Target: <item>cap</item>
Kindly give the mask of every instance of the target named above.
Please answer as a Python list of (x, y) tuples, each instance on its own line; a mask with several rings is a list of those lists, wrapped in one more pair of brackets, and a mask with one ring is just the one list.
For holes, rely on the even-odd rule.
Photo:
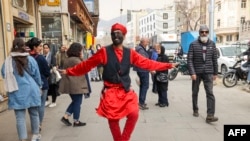
[(116, 24), (112, 25), (111, 32), (116, 31), (114, 30), (119, 30), (124, 34), (122, 35), (126, 35), (127, 31), (126, 27), (123, 25), (119, 23), (114, 23)]
[(199, 31), (209, 31), (209, 28), (205, 25), (201, 25)]

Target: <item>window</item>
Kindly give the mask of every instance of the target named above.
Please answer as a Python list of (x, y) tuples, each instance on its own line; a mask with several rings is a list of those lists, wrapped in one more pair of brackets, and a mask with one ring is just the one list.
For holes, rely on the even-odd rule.
[(232, 41), (232, 35), (227, 35), (226, 37), (226, 41)]
[(220, 1), (217, 3), (218, 9), (219, 12), (221, 9), (221, 3)]
[(246, 0), (241, 0), (241, 8), (246, 8)]
[(168, 23), (163, 23), (163, 28), (166, 29), (168, 28)]
[(163, 19), (168, 19), (168, 13), (163, 13)]
[[(50, 43), (54, 42), (54, 43), (56, 42), (61, 44), (62, 42), (62, 31), (61, 33), (62, 29), (61, 24), (62, 24), (61, 17), (60, 15), (48, 16), (43, 16), (42, 14), (41, 18), (41, 22), (43, 26), (42, 29), (42, 36), (43, 42)], [(73, 33), (72, 35), (74, 35)]]
[(218, 19), (217, 22), (217, 27), (220, 27), (220, 19)]
[(242, 24), (245, 23), (245, 17), (241, 17), (240, 21), (241, 21)]

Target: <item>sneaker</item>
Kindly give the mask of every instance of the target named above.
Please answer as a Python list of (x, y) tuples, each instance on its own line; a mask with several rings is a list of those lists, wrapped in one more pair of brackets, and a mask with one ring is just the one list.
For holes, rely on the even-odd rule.
[(142, 110), (148, 110), (149, 108), (145, 105), (147, 104), (139, 104), (139, 108)]
[(86, 124), (86, 123), (78, 121), (79, 122), (74, 122), (73, 127), (85, 126)]
[(194, 117), (198, 117), (199, 115), (198, 111), (194, 111), (193, 114)]
[(41, 139), (41, 134), (36, 134), (38, 135), (33, 135), (31, 141), (40, 141)]
[(206, 117), (206, 121), (207, 123), (214, 122), (218, 121), (218, 117), (214, 117), (213, 115), (209, 115)]
[(56, 103), (52, 103), (47, 107), (50, 107), (51, 108), (56, 106)]
[(45, 102), (45, 106), (47, 106), (51, 103), (48, 101), (47, 101)]
[(72, 124), (69, 120), (64, 117), (62, 117), (61, 120), (64, 124), (68, 126), (72, 126)]

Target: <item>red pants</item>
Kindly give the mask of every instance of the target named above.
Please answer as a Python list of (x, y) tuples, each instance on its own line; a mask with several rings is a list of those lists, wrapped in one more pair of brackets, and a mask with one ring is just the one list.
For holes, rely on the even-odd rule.
[(122, 133), (121, 132), (119, 124), (119, 119), (108, 119), (109, 126), (113, 137), (114, 141), (129, 141), (131, 135), (135, 127), (136, 123), (138, 119), (138, 112), (140, 111), (136, 110), (135, 111), (130, 113), (130, 114), (127, 115), (127, 119)]

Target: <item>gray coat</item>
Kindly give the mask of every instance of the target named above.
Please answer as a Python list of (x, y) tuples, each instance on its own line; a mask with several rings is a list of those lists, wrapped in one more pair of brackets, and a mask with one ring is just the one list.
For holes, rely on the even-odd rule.
[[(139, 45), (135, 48), (136, 52), (137, 52), (146, 58), (149, 58), (149, 55), (147, 51), (142, 45)], [(147, 70), (145, 70), (135, 66), (133, 68), (134, 71), (141, 72), (150, 72)]]
[[(79, 76), (74, 76), (62, 75), (62, 78), (59, 85), (59, 92), (65, 94), (78, 94), (89, 93), (89, 91), (86, 78), (85, 79), (85, 75)], [(81, 59), (78, 57), (70, 57), (65, 59), (63, 67), (64, 69), (75, 66), (81, 62)]]

